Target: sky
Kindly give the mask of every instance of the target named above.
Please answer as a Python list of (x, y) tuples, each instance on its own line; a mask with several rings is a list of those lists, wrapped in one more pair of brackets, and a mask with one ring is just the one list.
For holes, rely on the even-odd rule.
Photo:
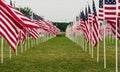
[[(79, 16), (80, 11), (86, 7), (88, 3), (89, 4), (90, 4), (91, 7), (92, 5), (92, 0), (12, 0), (13, 2), (15, 1), (16, 6), (19, 7), (30, 7), (32, 10), (34, 12), (40, 16), (44, 17), (45, 21), (46, 20), (57, 22), (67, 22), (75, 20), (75, 18), (78, 14)], [(100, 0), (95, 0), (96, 6), (98, 9), (98, 1)], [(9, 4), (9, 0), (5, 0), (8, 2)]]

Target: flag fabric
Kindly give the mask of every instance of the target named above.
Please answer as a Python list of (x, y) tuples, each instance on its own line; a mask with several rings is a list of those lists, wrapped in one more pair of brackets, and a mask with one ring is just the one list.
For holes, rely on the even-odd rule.
[[(116, 21), (118, 24), (117, 24), (117, 28), (118, 30), (117, 30), (117, 38), (120, 39), (120, 22), (119, 22), (120, 21), (120, 12), (119, 12), (119, 9), (120, 9), (120, 0), (107, 0), (105, 1), (105, 20), (107, 20), (107, 22), (111, 25), (112, 32), (114, 36), (116, 36)], [(117, 3), (118, 3), (118, 14), (117, 14), (117, 11), (116, 10), (117, 10)], [(117, 15), (119, 15), (117, 16)], [(118, 17), (118, 18), (117, 18)]]
[(118, 0), (118, 20), (120, 20), (120, 0)]
[(116, 21), (116, 0), (105, 0), (104, 8), (105, 10), (104, 9), (105, 13), (104, 11), (105, 15), (104, 13), (105, 17), (105, 20), (110, 21)]
[(100, 22), (104, 20), (104, 15), (103, 4), (103, 0), (99, 0), (99, 10), (98, 19)]
[(29, 33), (24, 29), (20, 31), (20, 38), (23, 44), (25, 44), (27, 35)]
[(19, 22), (20, 25), (24, 27), (31, 28), (39, 28), (39, 26), (38, 25), (33, 23), (33, 21), (32, 21), (25, 16), (25, 15), (18, 11), (13, 7), (7, 4), (1, 0), (0, 1), (0, 5), (1, 9), (2, 9), (12, 17), (12, 18), (18, 22)]
[(88, 21), (90, 26), (93, 20), (91, 19), (93, 19), (93, 15), (91, 11), (89, 4), (88, 7)]
[[(116, 26), (115, 22), (111, 21), (108, 21), (108, 23), (110, 23), (113, 35), (116, 37)], [(117, 29), (117, 38), (120, 39), (120, 20), (118, 20)]]
[(93, 10), (93, 15), (94, 15), (93, 19), (92, 32), (92, 45), (95, 46), (99, 43), (100, 40), (102, 40), (102, 36), (101, 38), (99, 31), (99, 26), (98, 22), (97, 13), (95, 5), (94, 0), (93, 1), (93, 6), (92, 4)]
[(93, 14), (91, 11), (89, 4), (88, 7), (88, 18), (89, 30), (89, 35), (91, 37), (89, 37), (91, 41), (92, 37), (92, 30), (93, 18), (94, 15)]
[(80, 23), (80, 27), (81, 26), (83, 31), (85, 35), (85, 37), (88, 43), (90, 39), (89, 37), (89, 33), (88, 22), (88, 18), (87, 7), (85, 10), (86, 15), (85, 15), (83, 10), (81, 13), (80, 19), (81, 17), (80, 21), (81, 19)]
[(0, 36), (4, 38), (8, 43), (11, 47), (11, 49), (12, 47), (15, 52), (16, 48), (16, 47), (19, 43), (20, 37), (19, 39), (20, 35), (20, 31), (26, 28), (32, 28), (30, 29), (34, 28), (38, 28), (40, 27), (36, 24), (35, 24), (21, 13), (18, 11), (13, 7), (7, 4), (2, 0), (0, 0)]
[(39, 28), (46, 30), (44, 31), (49, 31), (49, 27), (45, 21), (41, 20), (34, 20), (34, 23), (39, 25)]
[(14, 19), (10, 18), (12, 17), (10, 16), (6, 13), (5, 13), (3, 9), (2, 10), (0, 6), (0, 36), (2, 36), (8, 43), (11, 47), (11, 49), (12, 47), (15, 52), (16, 48), (16, 47), (19, 41), (18, 37), (20, 37), (18, 35), (20, 31), (22, 28), (22, 26), (18, 25), (18, 21), (17, 23)]
[(28, 28), (28, 31), (31, 37), (36, 40), (39, 38), (39, 33), (38, 29), (33, 28), (33, 29)]

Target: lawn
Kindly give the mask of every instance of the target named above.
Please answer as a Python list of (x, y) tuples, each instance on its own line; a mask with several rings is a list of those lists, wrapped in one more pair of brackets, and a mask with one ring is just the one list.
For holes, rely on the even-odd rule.
[[(35, 46), (28, 49), (22, 53), (20, 51), (20, 47), (18, 47), (18, 54), (16, 57), (15, 52), (12, 51), (12, 58), (10, 61), (9, 56), (9, 47), (6, 45), (4, 45), (4, 63), (2, 64), (0, 64), (0, 71), (3, 72), (115, 72), (115, 49), (111, 42), (109, 43), (107, 43), (107, 69), (104, 69), (103, 64), (103, 42), (100, 43), (100, 61), (98, 64), (96, 61), (96, 48), (94, 48), (94, 58), (91, 58), (91, 56), (88, 52), (83, 51), (82, 46), (77, 45), (77, 44), (73, 42), (67, 38), (63, 36), (59, 36), (54, 38)], [(119, 53), (119, 64), (120, 66), (120, 51)], [(78, 38), (80, 37), (76, 37), (81, 41), (80, 44), (81, 45), (83, 44), (81, 44), (83, 41)], [(119, 71), (120, 71), (120, 67), (119, 66)]]

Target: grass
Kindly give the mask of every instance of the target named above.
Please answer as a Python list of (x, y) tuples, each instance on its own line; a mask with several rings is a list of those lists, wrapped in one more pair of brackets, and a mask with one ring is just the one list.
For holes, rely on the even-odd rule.
[[(96, 61), (96, 48), (94, 48), (94, 58), (91, 58), (91, 56), (88, 52), (84, 52), (82, 48), (78, 45), (74, 43), (70, 40), (67, 38), (63, 36), (58, 36), (58, 37), (51, 39), (46, 42), (41, 43), (35, 47), (33, 47), (29, 49), (26, 49), (28, 50), (23, 52), (25, 53), (20, 53), (20, 47), (18, 47), (18, 55), (17, 57), (13, 51), (12, 54), (12, 58), (10, 61), (9, 56), (9, 48), (6, 47), (8, 47), (6, 43), (4, 46), (5, 46), (4, 51), (4, 63), (2, 64), (0, 64), (0, 71), (3, 72), (115, 72), (115, 53), (114, 44), (110, 42), (111, 43), (107, 43), (107, 69), (104, 69), (103, 64), (103, 50), (102, 45), (103, 47), (103, 42), (100, 43), (100, 61), (98, 64)], [(78, 38), (81, 46), (83, 41), (78, 37), (75, 39), (78, 40)], [(120, 66), (120, 57), (119, 58), (119, 64)], [(120, 52), (119, 51), (119, 56), (120, 56)], [(120, 67), (119, 66), (119, 71), (120, 71)]]

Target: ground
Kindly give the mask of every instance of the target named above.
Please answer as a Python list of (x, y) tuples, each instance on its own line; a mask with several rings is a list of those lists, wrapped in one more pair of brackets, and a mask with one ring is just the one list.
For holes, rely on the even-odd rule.
[[(22, 53), (21, 54), (19, 49), (17, 57), (13, 51), (12, 58), (10, 61), (9, 56), (9, 48), (3, 49), (8, 51), (4, 51), (4, 63), (2, 64), (0, 64), (0, 71), (3, 72), (115, 72), (115, 55), (111, 55), (111, 54), (115, 54), (108, 51), (107, 54), (107, 69), (104, 69), (103, 64), (103, 49), (100, 50), (100, 61), (98, 64), (96, 61), (96, 49), (95, 47), (94, 54), (94, 58), (91, 58), (91, 55), (87, 52), (83, 51), (82, 47), (76, 44), (67, 38), (63, 36), (59, 36), (42, 43), (41, 43), (38, 45), (29, 49), (28, 49)], [(110, 47), (109, 51), (111, 49)], [(119, 63), (120, 65), (120, 62)], [(120, 68), (119, 69), (120, 71)]]

